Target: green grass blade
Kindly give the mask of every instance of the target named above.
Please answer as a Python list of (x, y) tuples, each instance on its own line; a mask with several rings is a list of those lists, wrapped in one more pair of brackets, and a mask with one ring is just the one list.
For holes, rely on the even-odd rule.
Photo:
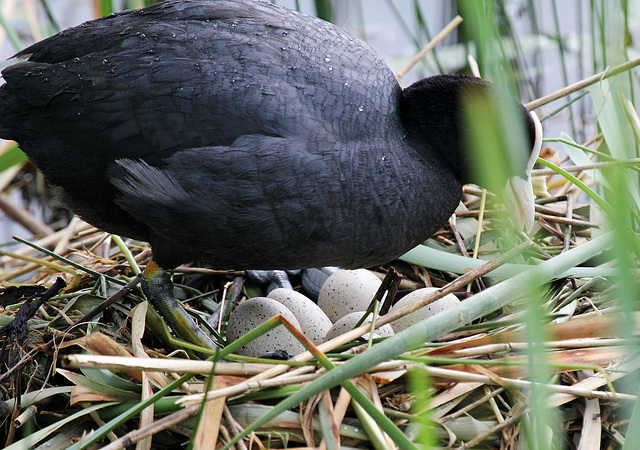
[[(245, 429), (246, 434), (254, 431), (275, 417), (281, 412), (289, 409), (305, 401), (312, 396), (343, 383), (362, 373), (370, 367), (396, 357), (444, 334), (494, 311), (512, 302), (535, 287), (547, 282), (559, 274), (600, 253), (610, 245), (611, 235), (607, 234), (588, 242), (475, 295), (473, 302), (463, 302), (437, 315), (433, 316), (378, 344), (371, 349), (357, 356), (342, 366), (338, 367), (278, 404), (277, 407)], [(226, 449), (237, 442), (240, 438), (234, 438), (224, 448)], [(363, 396), (357, 389), (356, 394)]]

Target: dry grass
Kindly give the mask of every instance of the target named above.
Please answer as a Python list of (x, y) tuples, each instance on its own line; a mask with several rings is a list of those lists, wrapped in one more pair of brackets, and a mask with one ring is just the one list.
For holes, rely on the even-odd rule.
[[(322, 375), (326, 370), (311, 363), (295, 366), (267, 363), (222, 361), (215, 363), (184, 359), (185, 354), (145, 331), (146, 314), (139, 309), (146, 305), (135, 291), (124, 296), (87, 329), (85, 325), (69, 326), (118, 289), (117, 284), (107, 282), (107, 293), (100, 279), (26, 246), (15, 255), (3, 256), (0, 278), (9, 282), (20, 277), (23, 285), (47, 285), (60, 276), (69, 284), (63, 294), (48, 301), (30, 322), (29, 338), (11, 344), (12, 367), (5, 367), (2, 386), (6, 399), (60, 386), (70, 389), (34, 405), (37, 417), (55, 418), (61, 410), (66, 416), (89, 405), (135, 402), (143, 392), (167, 386), (177, 374), (195, 374), (171, 394), (169, 404), (156, 405), (157, 416), (135, 417), (123, 422), (112, 439), (136, 441), (154, 434), (179, 441), (185, 439), (194, 427), (193, 418), (201, 411), (199, 433), (218, 428), (222, 442), (249, 424), (279, 397)], [(436, 342), (371, 368), (353, 381), (395, 423), (411, 435), (425, 419), (441, 443), (470, 448), (480, 444), (515, 448), (522, 437), (522, 420), (529, 412), (531, 386), (523, 308), (517, 302), (489, 317), (440, 337)], [(635, 339), (619, 338), (619, 308), (611, 284), (602, 278), (556, 280), (543, 294), (546, 336), (544, 351), (552, 374), (545, 386), (549, 407), (560, 407), (564, 442), (600, 442), (612, 445), (622, 442), (625, 432), (624, 408), (636, 402), (635, 391), (624, 390), (624, 377), (637, 372), (639, 360), (633, 353)], [(319, 445), (326, 428), (320, 422), (324, 415), (340, 430), (340, 443), (358, 448), (369, 445), (371, 436), (363, 432), (360, 415), (350, 405), (348, 392), (338, 389), (330, 396), (318, 395), (262, 428), (252, 439), (272, 448), (287, 440), (289, 448)], [(133, 272), (118, 248), (108, 244), (109, 236), (76, 219), (68, 227), (36, 242), (98, 274), (128, 282)], [(535, 236), (538, 252), (559, 253), (586, 240), (593, 229), (584, 225), (591, 219), (576, 212), (590, 209), (563, 201), (565, 197), (559, 196), (545, 204), (539, 219), (543, 225)], [(466, 202), (471, 211), (459, 213), (458, 226), (443, 229), (432, 240), (462, 254), (459, 243), (464, 243), (464, 221), (473, 220), (476, 190), (469, 189)], [(443, 286), (457, 280), (449, 274), (403, 263), (396, 265), (415, 286)], [(107, 406), (72, 425), (88, 432), (113, 416), (118, 406)], [(216, 301), (238, 274), (213, 273), (210, 281), (200, 289), (213, 291)], [(409, 386), (410, 373), (431, 377), (428, 403), (421, 402)], [(78, 369), (107, 369), (127, 382), (127, 390), (103, 383), (116, 377), (112, 374), (99, 381)], [(460, 287), (454, 291), (466, 302), (473, 302), (473, 291), (484, 287), (475, 273), (464, 278), (463, 286), (476, 277), (471, 293)], [(331, 352), (332, 363), (339, 365), (344, 358), (362, 351), (363, 345)], [(150, 255), (147, 246), (129, 244), (135, 261), (142, 265)], [(210, 373), (216, 374), (209, 389), (207, 408), (201, 409), (203, 388)], [(175, 270), (178, 281), (190, 278), (194, 272), (213, 272), (188, 268)], [(15, 313), (15, 300), (5, 305), (5, 317)], [(18, 413), (28, 410), (24, 398)], [(480, 248), (496, 245), (492, 238)], [(487, 229), (493, 214), (487, 213)]]
[[(15, 283), (18, 288), (0, 294), (2, 324), (10, 323), (24, 299), (34, 294), (33, 285), (49, 286), (60, 276), (68, 287), (36, 309), (25, 338), (5, 334), (0, 385), (4, 402), (1, 441), (29, 447), (52, 437), (63, 449), (83, 435), (100, 428), (99, 444), (115, 449), (139, 441), (141, 448), (172, 448), (190, 442), (203, 446), (228, 442), (276, 406), (279, 400), (300, 392), (327, 374), (327, 365), (321, 365), (323, 352), (340, 369), (367, 349), (368, 344), (347, 344), (367, 329), (356, 330), (290, 362), (251, 361), (231, 355), (215, 363), (196, 360), (172, 338), (149, 310), (135, 282), (132, 262), (143, 267), (151, 253), (145, 244), (129, 242), (118, 247), (110, 236), (77, 219), (52, 234), (44, 224), (4, 198), (0, 206), (30, 230), (47, 236), (31, 241), (51, 255), (26, 245), (0, 258), (0, 279), (5, 287)], [(612, 264), (620, 254), (604, 254), (601, 259), (556, 275), (556, 279), (523, 298), (516, 288), (506, 305), (447, 332), (428, 343), (378, 363), (362, 366), (352, 381), (359, 393), (411, 439), (426, 445), (459, 448), (519, 448), (534, 443), (535, 424), (542, 423), (546, 442), (537, 441), (539, 448), (561, 447), (586, 449), (619, 448), (632, 433), (630, 410), (637, 406), (639, 314), (621, 299), (622, 285), (637, 287), (637, 259), (632, 250), (627, 276)], [(431, 286), (450, 289), (465, 303), (522, 269), (512, 263), (551, 260), (593, 240), (612, 221), (573, 184), (545, 169), (537, 170), (539, 191), (548, 193), (538, 201), (536, 232), (531, 238), (506, 231), (498, 205), (490, 204), (480, 211), (482, 191), (468, 186), (458, 217), (429, 240), (430, 245), (466, 258), (463, 267), (475, 267), (469, 256), (477, 245), (480, 259), (498, 258), (502, 248), (519, 248), (515, 260), (494, 262), (509, 274), (490, 277), (480, 268), (459, 277), (434, 261), (431, 268), (405, 262), (392, 263), (403, 276), (400, 290)], [(310, 395), (251, 433), (234, 448), (371, 448), (392, 448), (394, 444), (347, 389), (345, 379), (332, 382), (333, 389)], [(224, 297), (258, 295), (263, 287), (245, 283), (242, 273), (219, 272), (185, 266), (174, 271), (180, 295), (194, 310), (209, 314)], [(595, 188), (601, 187), (594, 168), (637, 166), (637, 162), (594, 158), (594, 166), (564, 159), (552, 148), (542, 157), (574, 174), (577, 180)], [(601, 133), (584, 145), (591, 150), (606, 151), (606, 136)], [(14, 179), (17, 168), (0, 178), (3, 189)], [(590, 84), (614, 73), (614, 69), (590, 78)], [(390, 267), (379, 267), (374, 269), (383, 277)]]

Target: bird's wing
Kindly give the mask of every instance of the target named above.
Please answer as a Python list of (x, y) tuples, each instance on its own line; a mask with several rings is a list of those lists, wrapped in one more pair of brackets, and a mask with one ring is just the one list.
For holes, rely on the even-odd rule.
[[(186, 148), (229, 145), (242, 135), (261, 135), (303, 139), (312, 134), (337, 136), (346, 140), (376, 131), (370, 117), (385, 117), (397, 85), (390, 70), (366, 45), (328, 23), (280, 8), (268, 2), (180, 0), (167, 2), (139, 11), (120, 13), (73, 28), (25, 49), (20, 55), (30, 55), (29, 60), (6, 68), (2, 73), (6, 81), (2, 94), (4, 116), (0, 128), (17, 129), (14, 133), (53, 135), (65, 141), (68, 148), (97, 161), (142, 158), (156, 166), (173, 153)], [(371, 88), (379, 92), (379, 96), (369, 96)], [(11, 120), (20, 123), (21, 127), (7, 125)]]
[[(167, 246), (201, 249), (204, 254), (192, 254), (187, 260), (202, 257), (223, 267), (237, 267), (241, 263), (251, 267), (289, 266), (281, 259), (266, 262), (263, 252), (255, 252), (256, 246), (268, 246), (278, 258), (289, 254), (298, 261), (304, 260), (295, 251), (307, 252), (310, 259), (335, 258), (334, 254), (343, 254), (348, 264), (349, 253), (344, 247), (354, 243), (354, 236), (349, 235), (354, 213), (349, 207), (348, 190), (344, 185), (346, 177), (340, 175), (341, 167), (349, 167), (337, 157), (331, 158), (323, 157), (321, 149), (311, 153), (298, 146), (307, 145), (282, 138), (258, 136), (246, 136), (227, 147), (189, 149), (176, 153), (161, 170), (142, 161), (120, 160), (110, 173), (112, 182), (120, 193), (116, 200), (118, 205), (146, 224), (161, 241), (153, 243), (155, 253), (171, 254)], [(251, 261), (259, 253), (263, 255), (261, 261)]]
[[(127, 10), (86, 22), (78, 26), (70, 28), (30, 46), (17, 53), (14, 57), (28, 57), (31, 61), (51, 63), (60, 63), (95, 53), (113, 51), (114, 47), (124, 48), (133, 42), (130, 36), (141, 35), (158, 24), (168, 24), (189, 21), (211, 22), (247, 19), (276, 27), (286, 27), (288, 10), (275, 7), (269, 2), (238, 0), (169, 0), (141, 9)], [(144, 37), (155, 38), (152, 34)], [(112, 39), (99, 39), (104, 37), (109, 37)]]

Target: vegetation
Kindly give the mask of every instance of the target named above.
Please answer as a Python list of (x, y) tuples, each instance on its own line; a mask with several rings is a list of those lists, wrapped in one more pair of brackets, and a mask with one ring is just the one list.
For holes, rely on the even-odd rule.
[[(190, 348), (175, 340), (147, 306), (134, 278), (150, 256), (147, 245), (108, 235), (75, 218), (55, 231), (25, 212), (11, 214), (39, 237), (29, 238), (0, 258), (1, 304), (0, 326), (27, 320), (17, 312), (26, 297), (43, 295), (33, 285), (51, 286), (59, 276), (68, 288), (35, 307), (25, 338), (18, 335), (24, 324), (4, 330), (0, 382), (4, 403), (0, 437), (7, 448), (31, 448), (46, 442), (53, 448), (137, 445), (156, 448), (223, 443), (226, 448), (249, 448), (251, 444), (272, 448), (324, 447), (425, 448), (634, 448), (640, 440), (638, 309), (640, 182), (638, 175), (640, 127), (635, 96), (637, 85), (633, 19), (640, 2), (628, 0), (574, 2), (575, 18), (559, 14), (568, 2), (552, 1), (544, 12), (537, 2), (458, 0), (456, 4), (464, 21), (455, 32), (457, 43), (438, 45), (411, 70), (427, 74), (458, 64), (460, 71), (473, 71), (467, 60), (456, 60), (453, 49), (462, 47), (477, 60), (479, 72), (513, 94), (518, 92), (538, 114), (547, 130), (546, 148), (535, 171), (538, 199), (535, 230), (528, 236), (513, 229), (502, 215), (504, 209), (490, 192), (467, 186), (465, 200), (448, 226), (397, 262), (373, 269), (402, 291), (430, 285), (441, 289), (413, 307), (423, 306), (452, 291), (465, 301), (390, 338), (353, 342), (374, 325), (364, 325), (315, 349), (287, 361), (246, 359), (233, 354), (238, 342), (200, 362)], [(199, 317), (225, 310), (219, 306), (262, 293), (264, 288), (238, 274), (183, 266), (173, 273), (182, 297)], [(58, 31), (52, 1), (26, 2), (34, 8), (0, 7), (0, 24), (16, 51), (41, 36)], [(0, 154), (2, 205), (8, 205), (8, 191), (43, 189), (37, 178), (25, 182), (33, 171), (15, 145), (6, 142)], [(439, 30), (429, 30), (423, 1), (387, 1), (399, 19), (401, 8), (412, 8), (412, 23), (397, 21), (419, 51)], [(511, 131), (507, 118), (481, 117), (478, 126)], [(94, 1), (96, 17), (113, 11), (115, 1)], [(552, 94), (545, 64), (567, 88)], [(324, 18), (334, 18), (328, 1), (317, 5)], [(247, 336), (249, 340), (280, 322), (273, 322)], [(398, 314), (378, 318), (375, 327), (393, 320)], [(128, 7), (141, 7), (147, 1), (126, 1)], [(567, 32), (564, 24), (575, 19), (577, 25)], [(489, 160), (488, 171), (501, 169)], [(399, 281), (391, 266), (404, 276)], [(514, 5), (527, 5), (514, 13)], [(542, 19), (552, 22), (551, 32)]]

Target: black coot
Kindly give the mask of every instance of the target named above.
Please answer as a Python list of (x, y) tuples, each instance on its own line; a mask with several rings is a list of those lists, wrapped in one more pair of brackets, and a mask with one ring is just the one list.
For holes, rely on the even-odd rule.
[[(465, 139), (460, 110), (463, 95), (474, 92), (490, 93), (489, 84), (477, 78), (443, 75), (424, 79), (402, 90), (390, 69), (368, 46), (337, 27), (315, 18), (266, 2), (243, 0), (172, 0), (140, 10), (118, 13), (71, 28), (17, 53), (29, 59), (2, 70), (5, 83), (0, 89), (0, 137), (15, 140), (52, 184), (63, 188), (67, 204), (83, 219), (107, 231), (150, 242), (156, 263), (147, 266), (143, 287), (174, 329), (193, 341), (210, 346), (203, 334), (192, 335), (193, 324), (171, 314), (176, 303), (164, 269), (197, 259), (219, 269), (286, 269), (324, 266), (363, 267), (391, 261), (431, 235), (449, 218), (460, 200), (462, 184), (475, 181), (473, 168), (465, 164)], [(528, 135), (525, 162), (542, 136), (537, 120), (518, 104)], [(518, 177), (527, 180), (531, 168), (522, 166)]]

